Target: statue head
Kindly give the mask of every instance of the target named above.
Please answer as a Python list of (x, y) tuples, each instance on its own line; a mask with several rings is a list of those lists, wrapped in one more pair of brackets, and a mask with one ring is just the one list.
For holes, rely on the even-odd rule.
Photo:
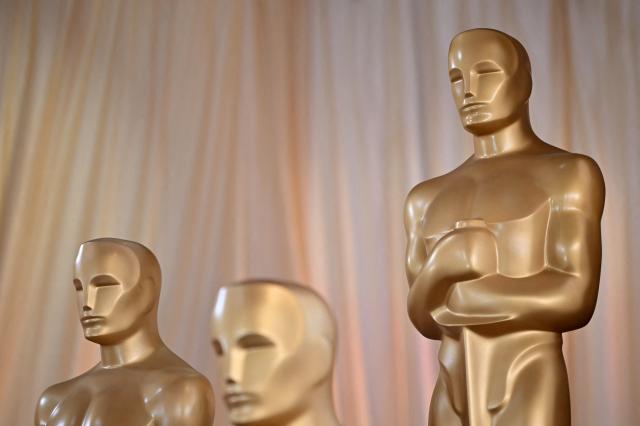
[(75, 262), (75, 276), (73, 280), (77, 295), (78, 308), (85, 337), (89, 340), (99, 344), (114, 344), (128, 337), (143, 327), (149, 326), (156, 327), (157, 308), (159, 301), (161, 278), (159, 263), (151, 251), (139, 243), (113, 238), (100, 238), (83, 243), (80, 247)]
[(507, 126), (528, 113), (528, 101), (532, 88), (531, 66), (525, 49), (516, 39), (500, 31), (489, 29), (472, 29), (458, 34), (453, 38), (449, 50), (449, 72), (453, 97), (464, 128), (475, 135), (484, 135), (493, 133)]
[(322, 393), (331, 397), (331, 388), (335, 351), (336, 326), (330, 310), (320, 296), (309, 288), (296, 284), (268, 281), (247, 281), (222, 287), (219, 291), (212, 315), (212, 342), (219, 360), (225, 384), (225, 400), (232, 423), (239, 425), (259, 425), (286, 424), (307, 411), (312, 400)]

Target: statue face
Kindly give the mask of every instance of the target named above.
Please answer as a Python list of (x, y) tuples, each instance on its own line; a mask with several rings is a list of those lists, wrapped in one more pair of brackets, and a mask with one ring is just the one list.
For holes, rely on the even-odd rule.
[(449, 52), (449, 70), (452, 92), (464, 128), (471, 133), (479, 135), (492, 133), (512, 123), (523, 113), (531, 91), (531, 77), (526, 64), (522, 64), (517, 50), (512, 41), (497, 31), (479, 29), (461, 33), (453, 39)]
[(213, 343), (225, 381), (225, 402), (228, 408), (231, 421), (237, 425), (260, 424), (280, 424), (296, 416), (305, 409), (307, 398), (312, 388), (330, 372), (330, 365), (321, 358), (327, 352), (318, 349), (318, 337), (311, 336), (305, 325), (305, 314), (294, 292), (275, 284), (243, 284), (222, 288), (218, 295), (212, 318), (212, 333)]
[(100, 241), (102, 242), (87, 242), (81, 246), (76, 258), (74, 286), (76, 290), (78, 307), (84, 334), (87, 339), (100, 344), (110, 344), (128, 336), (139, 329), (146, 313), (153, 308), (153, 294), (140, 283), (140, 263), (134, 252), (126, 246), (117, 243)]

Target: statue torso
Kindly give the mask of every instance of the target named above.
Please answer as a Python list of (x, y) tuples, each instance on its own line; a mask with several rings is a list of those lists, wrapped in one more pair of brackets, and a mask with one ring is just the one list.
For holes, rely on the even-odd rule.
[(457, 222), (479, 219), (485, 223), (495, 236), (498, 246), (498, 263), (502, 274), (513, 276), (523, 276), (541, 269), (544, 265), (545, 238), (551, 213), (557, 199), (570, 190), (564, 182), (563, 171), (564, 165), (571, 160), (572, 154), (562, 152), (543, 155), (529, 155), (487, 159), (464, 165), (446, 175), (426, 182), (431, 187), (432, 197), (421, 219), (420, 227), (428, 253), (439, 239), (455, 228)]
[(155, 387), (161, 387), (161, 383), (155, 383), (150, 374), (139, 370), (124, 367), (111, 370), (102, 369), (85, 374), (64, 384), (64, 394), (58, 402), (46, 425), (59, 426), (67, 426), (91, 424), (100, 425), (143, 425), (154, 424), (146, 399), (154, 394), (149, 392)]
[(68, 381), (55, 385), (45, 392), (41, 400), (49, 399), (50, 411), (45, 419), (47, 426), (86, 426), (91, 425), (112, 426), (143, 426), (159, 424), (155, 420), (158, 414), (162, 413), (164, 404), (176, 402), (168, 400), (166, 390), (168, 386), (184, 378), (197, 374), (187, 366), (181, 365), (181, 361), (158, 365), (158, 359), (150, 362), (141, 362), (134, 365), (112, 368), (95, 367), (86, 373)]
[[(552, 148), (550, 152), (527, 155), (515, 155), (467, 162), (450, 173), (425, 182), (425, 208), (419, 220), (418, 229), (427, 250), (427, 257), (438, 241), (465, 221), (479, 223), (488, 228), (496, 239), (499, 274), (515, 277), (523, 277), (535, 274), (545, 267), (548, 229), (554, 213), (562, 203), (564, 197), (571, 196), (578, 183), (571, 179), (571, 165), (576, 155)], [(461, 327), (444, 332), (440, 350), (441, 376), (451, 404), (459, 414), (471, 409), (467, 404), (467, 392), (474, 394), (476, 401), (468, 404), (483, 403), (491, 410), (501, 409), (513, 383), (514, 372), (523, 359), (538, 358), (545, 368), (534, 366), (527, 360), (528, 369), (543, 378), (550, 371), (554, 372), (556, 390), (562, 394), (567, 385), (560, 334), (544, 331), (520, 331), (501, 336), (487, 330), (488, 334)], [(469, 379), (470, 370), (474, 372), (473, 379)]]

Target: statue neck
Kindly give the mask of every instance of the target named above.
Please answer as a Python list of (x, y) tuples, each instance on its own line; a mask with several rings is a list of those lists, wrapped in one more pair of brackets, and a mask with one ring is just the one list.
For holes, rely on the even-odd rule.
[(330, 380), (320, 388), (312, 398), (307, 409), (299, 415), (283, 425), (287, 426), (339, 426), (340, 424), (337, 418), (333, 402), (332, 387)]
[(160, 337), (155, 323), (145, 325), (129, 336), (122, 340), (110, 345), (100, 345), (101, 361), (100, 366), (104, 368), (112, 368), (119, 367), (139, 361), (148, 357), (158, 350), (166, 347)]
[(492, 133), (484, 135), (474, 135), (474, 158), (478, 159), (494, 157), (506, 154), (517, 152), (525, 149), (538, 141), (537, 137), (533, 131), (531, 126), (529, 117), (528, 106), (525, 106), (525, 110), (515, 121), (504, 127)]

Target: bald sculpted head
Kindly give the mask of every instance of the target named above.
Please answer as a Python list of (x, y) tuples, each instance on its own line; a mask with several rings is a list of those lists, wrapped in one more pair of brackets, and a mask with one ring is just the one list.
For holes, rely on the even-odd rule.
[(448, 62), (452, 93), (463, 125), (466, 130), (477, 135), (489, 134), (509, 125), (523, 115), (528, 113), (527, 105), (532, 88), (531, 67), (528, 55), (522, 44), (512, 37), (500, 31), (482, 28), (464, 31), (455, 36), (450, 45)]
[(80, 247), (75, 261), (74, 276), (74, 284), (84, 334), (87, 339), (100, 344), (113, 344), (131, 335), (144, 326), (156, 327), (156, 314), (159, 301), (161, 281), (160, 266), (154, 254), (146, 247), (136, 242), (112, 238), (102, 238), (84, 242)]
[(331, 386), (335, 352), (336, 328), (334, 318), (327, 305), (318, 294), (309, 288), (296, 284), (263, 280), (255, 280), (224, 286), (219, 291), (213, 312), (211, 326), (213, 343), (225, 381), (225, 401), (228, 407), (231, 421), (235, 424), (286, 424), (306, 409), (315, 391), (321, 387)]

